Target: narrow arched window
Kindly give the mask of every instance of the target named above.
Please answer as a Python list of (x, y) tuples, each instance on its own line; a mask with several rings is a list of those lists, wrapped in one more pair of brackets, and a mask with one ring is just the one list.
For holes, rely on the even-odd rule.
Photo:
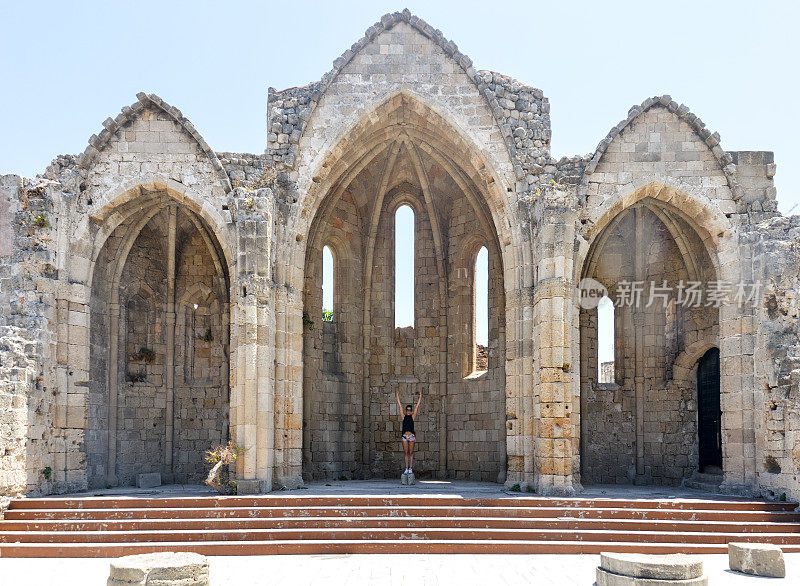
[(488, 371), (489, 308), (488, 251), (486, 247), (481, 247), (475, 258), (474, 277), (474, 297), (473, 310), (474, 321), (473, 325), (474, 339), (474, 371)]
[(328, 322), (332, 322), (334, 318), (334, 289), (335, 285), (334, 272), (334, 259), (330, 247), (326, 246), (323, 247), (322, 256), (322, 320)]
[(402, 205), (395, 211), (395, 261), (394, 282), (395, 328), (414, 326), (414, 308), (415, 280), (414, 261), (415, 239), (415, 217), (412, 208), (407, 205)]
[(598, 370), (598, 382), (603, 383), (611, 383), (615, 382), (614, 372), (614, 344), (615, 334), (614, 311), (614, 305), (612, 301), (608, 296), (604, 296), (599, 302), (597, 308), (597, 348)]

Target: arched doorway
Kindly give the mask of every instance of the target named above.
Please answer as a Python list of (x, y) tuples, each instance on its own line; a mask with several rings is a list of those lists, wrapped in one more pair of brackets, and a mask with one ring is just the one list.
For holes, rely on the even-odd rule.
[(211, 230), (196, 212), (172, 199), (165, 191), (146, 192), (120, 206), (115, 212), (125, 218), (106, 239), (94, 263), (90, 305), (90, 354), (89, 415), (86, 441), (88, 485), (94, 487), (134, 484), (139, 473), (160, 472), (163, 482), (189, 483), (201, 481), (207, 471), (203, 451), (229, 438), (229, 280), (227, 263)]
[[(359, 136), (348, 141), (354, 161), (324, 197), (313, 218), (306, 247), (304, 301), (303, 473), (306, 478), (394, 477), (401, 472), (400, 422), (395, 395), (406, 405), (423, 393), (423, 403), (415, 426), (419, 439), (415, 456), (415, 471), (422, 477), (446, 477), (496, 481), (506, 474), (505, 344), (505, 298), (501, 252), (489, 205), (458, 163), (464, 156), (470, 165), (469, 155), (447, 144), (454, 130), (432, 132), (437, 119), (420, 117), (423, 109), (411, 97), (399, 96), (386, 103), (392, 106), (383, 119), (371, 116), (372, 125)], [(488, 334), (477, 339), (475, 281), (476, 257), (483, 247), (488, 258), (488, 318)], [(334, 307), (323, 307), (323, 248), (332, 250)], [(412, 253), (413, 275), (398, 275), (399, 254)], [(398, 223), (398, 213), (414, 219)], [(409, 293), (395, 295), (401, 285)]]
[(719, 349), (711, 347), (698, 362), (697, 371), (698, 445), (698, 468), (700, 472), (721, 472), (722, 468), (721, 412), (720, 405), (720, 358)]

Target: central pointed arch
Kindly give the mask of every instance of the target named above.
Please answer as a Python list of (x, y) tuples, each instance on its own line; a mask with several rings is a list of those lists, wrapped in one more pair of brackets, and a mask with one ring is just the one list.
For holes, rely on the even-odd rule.
[[(490, 480), (504, 479), (506, 468), (506, 335), (505, 318), (506, 278), (522, 265), (522, 247), (511, 246), (517, 236), (496, 178), (477, 150), (443, 116), (415, 97), (401, 91), (359, 121), (327, 154), (303, 199), (297, 222), (299, 252), (303, 250), (303, 303), (306, 326), (303, 333), (303, 467), (306, 478), (392, 475), (397, 439), (393, 433), (395, 393), (408, 402), (421, 391), (430, 398), (416, 426), (426, 439), (417, 459), (422, 474)], [(488, 369), (479, 376), (464, 378), (460, 352), (452, 349), (465, 341), (460, 332), (473, 317), (459, 304), (466, 285), (471, 291), (474, 268), (464, 266), (464, 247), (474, 247), (476, 236), (487, 249), (489, 260), (489, 302), (493, 308), (489, 329)], [(402, 205), (409, 205), (415, 213), (415, 328), (393, 328), (393, 303), (393, 212)], [(337, 293), (342, 311), (334, 324), (323, 323), (316, 314), (321, 288), (320, 253), (324, 246), (331, 246), (339, 263)], [(483, 441), (483, 451), (466, 447)]]

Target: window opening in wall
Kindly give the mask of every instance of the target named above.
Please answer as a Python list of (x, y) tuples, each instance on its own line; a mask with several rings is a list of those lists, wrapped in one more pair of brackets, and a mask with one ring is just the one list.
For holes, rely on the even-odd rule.
[(411, 207), (407, 205), (401, 205), (395, 213), (395, 269), (394, 274), (395, 294), (394, 298), (395, 308), (395, 328), (414, 327), (414, 309), (415, 277), (414, 267), (415, 231), (415, 220), (414, 213)]
[(474, 346), (475, 350), (474, 371), (488, 371), (489, 307), (488, 259), (488, 251), (486, 247), (481, 247), (476, 256), (474, 271)]
[(322, 253), (322, 320), (325, 322), (332, 322), (334, 317), (334, 261), (332, 252), (328, 246), (324, 246)]
[(615, 382), (614, 371), (614, 344), (615, 334), (614, 311), (614, 305), (612, 301), (608, 296), (604, 296), (599, 302), (597, 308), (597, 333), (598, 381), (600, 383), (611, 383)]

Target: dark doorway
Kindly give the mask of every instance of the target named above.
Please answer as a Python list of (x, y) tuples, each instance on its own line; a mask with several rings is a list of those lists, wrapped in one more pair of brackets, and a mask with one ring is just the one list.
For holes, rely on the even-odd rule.
[(721, 471), (722, 463), (721, 429), (720, 388), (720, 363), (719, 352), (718, 348), (712, 348), (699, 360), (697, 372), (698, 398), (698, 426), (699, 460), (698, 465), (700, 472), (715, 472)]

